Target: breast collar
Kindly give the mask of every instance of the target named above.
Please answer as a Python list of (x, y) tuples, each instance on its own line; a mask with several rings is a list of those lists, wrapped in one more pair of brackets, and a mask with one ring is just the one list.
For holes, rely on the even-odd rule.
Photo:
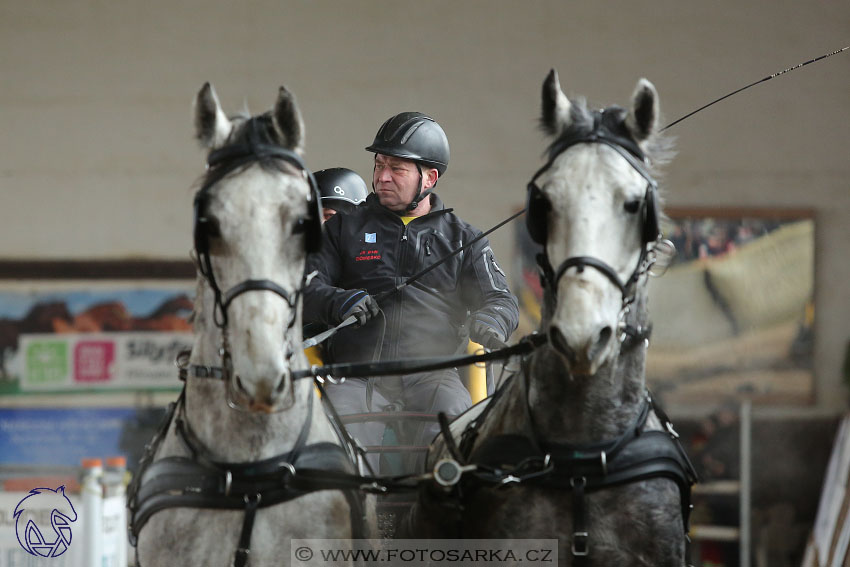
[[(312, 420), (314, 388), (310, 388), (309, 413), (292, 450), (261, 461), (225, 462), (215, 459), (185, 420), (185, 397), (183, 392), (177, 402), (171, 404), (157, 434), (147, 447), (134, 481), (128, 489), (128, 507), (130, 511), (129, 535), (131, 544), (136, 545), (140, 530), (155, 513), (168, 508), (196, 508), (241, 510), (245, 512), (238, 546), (233, 566), (244, 567), (248, 561), (252, 529), (256, 510), (285, 502), (316, 491), (344, 487), (347, 479), (357, 475), (349, 453), (341, 446), (330, 442), (306, 443)], [(151, 461), (173, 420), (176, 434), (192, 457), (174, 456)], [(363, 511), (362, 492), (351, 489), (342, 489), (349, 504), (353, 538), (365, 537), (362, 527)]]
[[(482, 471), (464, 476), (455, 495), (462, 494), (464, 498), (484, 486), (518, 484), (556, 490), (569, 490), (573, 496), (573, 531), (572, 552), (578, 558), (587, 555), (588, 539), (585, 493), (630, 483), (657, 478), (672, 480), (679, 489), (684, 531), (688, 533), (691, 504), (691, 486), (698, 481), (696, 472), (682, 446), (669, 418), (646, 391), (637, 416), (630, 426), (618, 437), (600, 442), (581, 444), (550, 443), (539, 439), (529, 425), (529, 433), (505, 433), (486, 439), (473, 452), (472, 447), (481, 425), (498, 400), (494, 398), (481, 415), (463, 431), (458, 449), (462, 459)], [(650, 412), (654, 412), (661, 422), (663, 430), (644, 430)], [(525, 363), (520, 375), (524, 383), (520, 386), (525, 398), (524, 405), (528, 412), (527, 391), (527, 370)], [(511, 377), (493, 396), (499, 396), (515, 377)]]

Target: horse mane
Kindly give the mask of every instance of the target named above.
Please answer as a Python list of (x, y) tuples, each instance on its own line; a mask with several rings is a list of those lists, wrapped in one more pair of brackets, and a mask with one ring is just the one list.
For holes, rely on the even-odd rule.
[[(661, 176), (660, 168), (670, 162), (675, 154), (673, 147), (674, 138), (656, 130), (649, 138), (640, 142), (634, 139), (625, 124), (628, 113), (627, 109), (618, 105), (612, 105), (600, 110), (589, 108), (586, 99), (582, 98), (570, 99), (570, 124), (554, 138), (544, 151), (547, 161), (553, 160), (571, 140), (587, 137), (593, 130), (595, 126), (595, 115), (603, 112), (603, 123), (614, 134), (631, 140), (639, 146), (649, 160), (649, 172), (656, 178)], [(548, 127), (544, 125), (544, 121), (541, 117), (540, 128), (548, 132)]]
[[(269, 111), (252, 117), (246, 110), (230, 117), (233, 122), (238, 124), (233, 130), (225, 143), (214, 151), (229, 147), (238, 147), (255, 148), (265, 146), (283, 147), (273, 124), (271, 111)], [(208, 168), (206, 173), (200, 178), (197, 184), (201, 187), (210, 187), (228, 175), (239, 173), (251, 165), (258, 164), (266, 171), (276, 171), (284, 173), (292, 173), (293, 169), (287, 162), (261, 152), (256, 152), (256, 157), (250, 162), (222, 173), (221, 168), (213, 167)]]

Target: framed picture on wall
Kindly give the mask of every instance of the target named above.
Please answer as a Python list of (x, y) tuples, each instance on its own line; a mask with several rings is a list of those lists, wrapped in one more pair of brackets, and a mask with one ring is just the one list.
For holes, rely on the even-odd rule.
[(160, 261), (94, 261), (88, 262), (0, 261), (0, 396), (14, 396), (23, 394), (180, 389), (173, 361), (179, 352), (191, 348), (192, 338), (190, 318), (195, 290), (194, 267), (190, 262)]
[(664, 276), (650, 279), (649, 306), (653, 328), (647, 363), (647, 382), (652, 391), (667, 404), (693, 404), (716, 403), (745, 396), (757, 403), (804, 404), (814, 402), (814, 326), (815, 222), (812, 210), (754, 209), (673, 208), (667, 211), (669, 219), (662, 224), (663, 234), (675, 244), (678, 253)]

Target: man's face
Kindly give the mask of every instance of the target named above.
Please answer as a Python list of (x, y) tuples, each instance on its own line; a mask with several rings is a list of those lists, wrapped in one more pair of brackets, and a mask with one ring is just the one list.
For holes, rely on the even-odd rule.
[(322, 207), (322, 224), (328, 220), (334, 215), (338, 212), (334, 209), (326, 207)]
[(418, 193), (420, 181), (420, 176), (415, 163), (409, 160), (384, 155), (376, 154), (374, 163), (373, 178), (374, 188), (381, 205), (393, 211), (404, 211), (409, 203), (415, 198)]

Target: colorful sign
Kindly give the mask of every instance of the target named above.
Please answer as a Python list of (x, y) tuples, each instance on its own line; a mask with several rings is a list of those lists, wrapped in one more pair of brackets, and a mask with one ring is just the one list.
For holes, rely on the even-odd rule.
[(20, 388), (21, 392), (46, 391), (59, 391), (95, 388), (116, 389), (178, 388), (179, 383), (174, 362), (180, 352), (192, 348), (192, 334), (184, 332), (145, 332), (141, 333), (123, 332), (119, 333), (78, 334), (61, 335), (53, 334), (25, 334), (20, 336), (20, 349), (23, 366), (20, 370)]
[[(65, 466), (78, 466), (82, 458), (124, 455), (134, 452), (136, 441), (135, 430), (140, 428), (140, 410), (133, 408), (1, 408), (0, 413), (0, 465)], [(150, 437), (153, 432), (146, 430), (144, 436)]]
[(177, 353), (191, 346), (192, 281), (18, 281), (3, 282), (0, 288), (0, 395), (85, 389), (148, 388), (178, 388), (177, 373), (172, 364)]

